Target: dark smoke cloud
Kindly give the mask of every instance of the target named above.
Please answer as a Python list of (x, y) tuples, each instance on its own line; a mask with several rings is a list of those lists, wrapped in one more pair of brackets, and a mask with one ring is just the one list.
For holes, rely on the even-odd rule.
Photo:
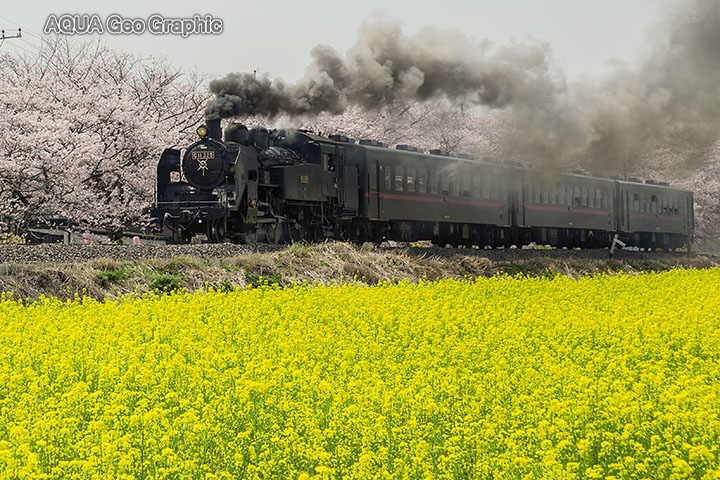
[(205, 110), (208, 118), (260, 115), (265, 117), (311, 115), (323, 112), (342, 113), (350, 104), (373, 108), (399, 100), (420, 101), (443, 98), (512, 111), (515, 128), (505, 139), (506, 151), (531, 163), (560, 168), (580, 164), (593, 171), (620, 173), (630, 171), (661, 142), (684, 153), (689, 167), (694, 166), (720, 135), (720, 0), (690, 0), (678, 4), (678, 10), (669, 15), (651, 56), (636, 68), (618, 65), (615, 72), (602, 82), (567, 84), (562, 74), (553, 67), (549, 46), (539, 43), (495, 48), (487, 42), (477, 45), (458, 32), (428, 28), (413, 36), (405, 36), (397, 25), (373, 23), (362, 26), (357, 44), (344, 56), (327, 46), (318, 46), (312, 52), (313, 60), (304, 78), (292, 86), (266, 76), (236, 73), (211, 82), (210, 89), (215, 95)]
[(405, 36), (397, 25), (375, 23), (362, 26), (358, 42), (345, 57), (330, 47), (318, 46), (312, 50), (313, 61), (303, 79), (294, 85), (287, 85), (280, 80), (243, 73), (233, 73), (210, 83), (210, 89), (216, 96), (206, 107), (207, 118), (259, 115), (271, 117), (279, 115), (311, 115), (323, 112), (340, 113), (350, 104), (372, 108), (398, 100), (425, 100), (436, 97), (465, 98), (474, 103), (498, 108), (513, 104), (531, 103), (544, 96), (553, 94), (558, 85), (551, 72), (549, 47), (543, 44), (514, 46), (492, 51), (489, 44), (474, 45), (461, 33), (428, 28), (412, 37)]
[(518, 123), (526, 129), (529, 147), (547, 151), (565, 163), (580, 162), (589, 169), (609, 173), (626, 173), (636, 169), (661, 146), (671, 149), (684, 160), (684, 165), (677, 165), (677, 172), (690, 171), (698, 167), (720, 135), (720, 0), (691, 0), (677, 5), (677, 10), (670, 13), (662, 26), (651, 55), (635, 69), (618, 64), (614, 73), (598, 84), (576, 84), (533, 111), (518, 112)]

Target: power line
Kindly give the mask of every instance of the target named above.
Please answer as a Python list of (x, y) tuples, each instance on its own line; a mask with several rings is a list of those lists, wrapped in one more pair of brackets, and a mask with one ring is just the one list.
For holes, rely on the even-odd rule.
[(22, 36), (21, 28), (18, 28), (18, 32), (16, 35), (10, 36), (6, 36), (5, 31), (4, 29), (0, 31), (1, 35), (0, 40), (1, 38), (4, 42), (5, 39), (10, 39), (21, 38)]
[(11, 20), (4, 17), (0, 16), (3, 19), (18, 26), (17, 34), (13, 35), (6, 35), (5, 30), (0, 30), (0, 46), (2, 46), (7, 39), (18, 39), (34, 49), (34, 51), (31, 51), (18, 44), (14, 44), (13, 46), (15, 49), (19, 49), (26, 53), (30, 55), (37, 54), (42, 51), (41, 47), (23, 38), (23, 33), (30, 33), (34, 36), (40, 39), (42, 45), (42, 38), (27, 31), (23, 32), (21, 26), (15, 22)]
[(24, 39), (25, 38), (20, 38), (21, 41), (32, 47), (38, 51), (42, 51), (41, 47)]
[[(42, 41), (42, 37), (35, 33), (31, 30), (25, 29), (24, 31), (30, 35)], [(1, 15), (0, 14), (0, 19), (2, 19), (11, 23), (21, 28), (23, 26), (19, 24)]]
[[(29, 55), (36, 55), (39, 53), (35, 51), (31, 51), (18, 44), (15, 44), (11, 46), (13, 47), (12, 48), (23, 50), (22, 51)], [(16, 52), (15, 52), (16, 54), (18, 53)]]
[[(20, 39), (21, 41), (25, 41), (22, 38), (22, 32), (21, 28), (18, 28), (18, 33), (14, 35), (6, 35), (5, 31), (4, 29), (0, 30), (0, 42), (1, 40), (0, 46), (4, 45), (5, 40), (12, 39)], [(24, 48), (17, 44), (13, 45), (14, 48), (19, 48), (27, 53), (31, 53)], [(25, 42), (28, 43), (30, 42)]]

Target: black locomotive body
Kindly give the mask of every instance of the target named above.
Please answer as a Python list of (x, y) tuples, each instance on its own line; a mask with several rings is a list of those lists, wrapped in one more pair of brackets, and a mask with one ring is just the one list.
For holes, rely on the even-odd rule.
[(402, 144), (393, 149), (377, 142), (361, 140), (358, 144), (344, 136), (321, 137), (302, 130), (269, 131), (264, 128), (230, 124), (222, 141), (219, 122), (212, 122), (207, 130), (199, 129), (202, 138), (184, 151), (165, 149), (158, 165), (157, 199), (152, 213), (172, 235), (174, 242), (188, 242), (195, 235), (204, 234), (209, 241), (267, 242), (314, 241), (331, 238), (378, 242), (385, 240), (411, 241), (430, 240), (438, 244), (489, 246), (523, 245), (532, 242), (545, 245), (575, 247), (608, 247), (615, 236), (630, 245), (646, 248), (690, 248), (693, 231), (693, 193), (650, 182), (612, 180), (577, 174), (547, 175), (543, 172), (514, 165), (481, 161), (436, 150), (427, 152)]

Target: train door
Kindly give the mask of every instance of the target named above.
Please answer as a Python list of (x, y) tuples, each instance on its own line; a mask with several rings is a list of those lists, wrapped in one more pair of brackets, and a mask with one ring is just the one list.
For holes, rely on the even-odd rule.
[(518, 209), (520, 201), (519, 196), (519, 191), (521, 188), (521, 183), (514, 180), (518, 177), (512, 175), (508, 175), (506, 180), (507, 184), (507, 198), (509, 210), (509, 215), (508, 222), (511, 227), (524, 225), (522, 219), (518, 217), (523, 214)]
[(621, 229), (625, 231), (631, 231), (630, 220), (630, 204), (631, 200), (630, 193), (626, 190), (621, 190), (622, 213), (621, 214)]
[(336, 156), (338, 168), (338, 178), (340, 190), (339, 200), (341, 199), (343, 206), (343, 216), (351, 215), (357, 217), (359, 206), (358, 166), (349, 164), (346, 160), (345, 153), (342, 147), (337, 147), (336, 152)]
[(367, 174), (368, 176), (367, 181), (368, 189), (367, 191), (368, 219), (379, 219), (378, 178), (378, 165), (376, 160), (367, 160)]

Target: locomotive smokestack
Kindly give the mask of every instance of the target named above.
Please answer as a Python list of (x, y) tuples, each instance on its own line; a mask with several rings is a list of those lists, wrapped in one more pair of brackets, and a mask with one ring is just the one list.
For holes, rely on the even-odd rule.
[(208, 137), (218, 140), (222, 140), (222, 135), (221, 122), (219, 118), (215, 119), (207, 119), (206, 122), (208, 129)]

